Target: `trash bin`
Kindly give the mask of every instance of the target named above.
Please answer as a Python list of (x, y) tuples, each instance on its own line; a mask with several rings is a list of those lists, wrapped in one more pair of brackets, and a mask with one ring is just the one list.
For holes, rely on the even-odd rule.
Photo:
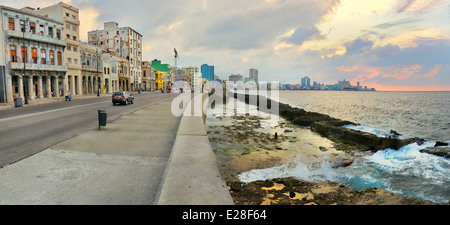
[(101, 126), (106, 126), (107, 116), (107, 114), (105, 110), (103, 109), (99, 109), (98, 111), (98, 115), (99, 129), (99, 131)]
[(15, 107), (21, 107), (22, 105), (22, 98), (14, 98), (14, 101)]

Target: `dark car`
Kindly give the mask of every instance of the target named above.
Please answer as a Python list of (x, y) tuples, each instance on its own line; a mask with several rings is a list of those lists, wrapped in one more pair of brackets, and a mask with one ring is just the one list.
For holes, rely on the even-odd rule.
[(126, 105), (130, 103), (133, 104), (134, 102), (134, 96), (130, 93), (126, 91), (123, 91), (119, 92), (114, 92), (112, 96), (112, 102), (114, 106), (117, 103), (124, 104)]

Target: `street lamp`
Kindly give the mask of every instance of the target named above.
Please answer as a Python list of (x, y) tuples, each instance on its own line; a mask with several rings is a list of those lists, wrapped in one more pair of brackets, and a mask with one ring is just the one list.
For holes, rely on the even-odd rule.
[(99, 62), (98, 57), (98, 49), (97, 47), (96, 54), (97, 65), (96, 74), (96, 79), (98, 84), (97, 87), (97, 96), (100, 96), (100, 84), (98, 76), (99, 76), (98, 73)]
[[(24, 99), (24, 104), (28, 104), (28, 80), (25, 72), (26, 70), (26, 66), (25, 59), (27, 56), (27, 54), (24, 55), (23, 53), (23, 49), (21, 49), (22, 54), (23, 68), (22, 77), (24, 77), (25, 81), (24, 95), (25, 101)], [(27, 19), (23, 21), (23, 27), (22, 25), (23, 31), (22, 48), (25, 47), (25, 33), (27, 29), (28, 26), (29, 28), (29, 20), (27, 17)]]

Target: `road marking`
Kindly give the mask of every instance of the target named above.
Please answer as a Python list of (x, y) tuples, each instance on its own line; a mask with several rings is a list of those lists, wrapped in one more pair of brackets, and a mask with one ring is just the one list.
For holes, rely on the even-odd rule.
[(46, 114), (48, 113), (62, 111), (77, 108), (103, 103), (112, 102), (109, 100), (107, 101), (105, 101), (92, 103), (81, 105), (73, 106), (62, 108), (50, 110), (39, 112), (28, 114), (16, 116), (0, 119), (0, 122), (2, 122), (17, 119), (29, 117), (33, 116), (37, 116), (42, 114)]

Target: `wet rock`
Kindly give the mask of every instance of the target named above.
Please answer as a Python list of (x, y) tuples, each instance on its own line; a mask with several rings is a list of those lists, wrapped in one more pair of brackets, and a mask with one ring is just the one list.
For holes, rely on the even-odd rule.
[(420, 150), (420, 152), (425, 153), (431, 154), (433, 155), (440, 156), (446, 158), (450, 158), (450, 147), (430, 147)]
[(434, 146), (435, 147), (444, 146), (448, 146), (449, 144), (444, 142), (438, 141), (437, 141)]
[(391, 134), (398, 136), (401, 136), (401, 134), (396, 131), (391, 129), (390, 131), (390, 135)]
[(346, 167), (352, 164), (353, 163), (355, 158), (351, 156), (347, 155), (341, 155), (337, 157), (332, 161), (331, 166), (333, 168)]
[(363, 151), (368, 150), (376, 150), (374, 151), (383, 150), (389, 148), (398, 150), (400, 148), (406, 145), (414, 142), (418, 140), (418, 138), (403, 139), (379, 137), (373, 134), (356, 130), (345, 128), (341, 126), (351, 123), (347, 121), (343, 121), (335, 120), (333, 121), (324, 121), (316, 122), (312, 123), (310, 129), (315, 132), (336, 142), (345, 143), (349, 145), (357, 145), (361, 147)]

